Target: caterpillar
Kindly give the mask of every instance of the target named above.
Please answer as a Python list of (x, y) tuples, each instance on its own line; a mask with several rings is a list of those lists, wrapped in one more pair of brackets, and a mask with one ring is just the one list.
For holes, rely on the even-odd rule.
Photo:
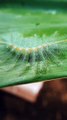
[[(37, 10), (37, 13), (33, 12), (32, 12), (29, 14), (20, 15), (20, 17), (16, 16), (14, 13), (6, 14), (8, 17), (7, 16), (5, 20), (7, 21), (7, 20), (11, 22), (11, 24), (6, 22), (2, 21), (2, 18), (4, 18), (4, 14), (2, 13), (0, 13), (0, 23), (3, 24), (4, 24), (4, 29), (5, 30), (1, 29), (2, 26), (0, 26), (0, 88), (1, 87), (17, 84), (33, 82), (44, 80), (49, 80), (57, 78), (66, 77), (67, 77), (67, 35), (65, 31), (64, 31), (62, 35), (63, 26), (66, 25), (66, 20), (63, 24), (61, 18), (61, 13), (54, 16), (56, 14), (52, 14), (49, 12), (44, 12), (44, 10), (42, 14), (42, 10), (39, 14)], [(49, 18), (50, 15), (51, 17), (51, 19), (50, 20), (46, 20), (46, 17)], [(57, 25), (57, 20), (55, 20), (55, 16), (56, 17), (59, 19)], [(53, 19), (56, 23), (52, 24)], [(60, 29), (59, 24), (60, 24), (62, 30), (59, 30)], [(26, 18), (28, 18), (28, 21), (26, 21)], [(58, 30), (56, 31), (56, 25)], [(34, 23), (38, 23), (36, 24), (34, 26)], [(8, 26), (6, 30), (6, 28), (7, 24)], [(23, 27), (21, 30), (21, 26)], [(27, 29), (30, 28), (31, 30)], [(40, 17), (41, 15), (42, 19)], [(42, 23), (39, 22), (43, 21), (42, 22)], [(39, 20), (38, 22), (36, 21)], [(44, 27), (44, 32), (43, 30)], [(59, 17), (60, 15), (60, 19)], [(44, 21), (45, 19), (45, 23)], [(49, 27), (49, 31), (48, 29)], [(7, 33), (6, 31), (7, 29)], [(66, 19), (66, 16), (65, 17)], [(65, 29), (66, 31), (66, 28)]]
[[(44, 35), (40, 38), (39, 36), (35, 35), (32, 37), (28, 37), (26, 38), (20, 35), (22, 34), (18, 33), (7, 33), (9, 34), (2, 35), (0, 42), (0, 49), (2, 49), (0, 53), (1, 58), (0, 61), (0, 78), (2, 79), (6, 76), (7, 79), (11, 77), (11, 76), (15, 78), (12, 79), (18, 79), (16, 80), (20, 81), (19, 79), (23, 80), (23, 78), (27, 77), (27, 79), (30, 79), (31, 77), (35, 78), (35, 76), (41, 75), (39, 76), (44, 76), (51, 72), (53, 66), (54, 67), (57, 69), (59, 68), (60, 70), (64, 65), (64, 61), (60, 61), (66, 59), (64, 55), (63, 50), (66, 51), (67, 47), (65, 44), (67, 44), (67, 40), (61, 40), (60, 37), (58, 41), (56, 37), (57, 36), (59, 35), (55, 34), (55, 35), (48, 37)], [(10, 39), (10, 36), (12, 36), (13, 40)], [(48, 76), (47, 79), (49, 79)], [(63, 46), (61, 45), (64, 44)], [(32, 73), (32, 77), (31, 75)], [(54, 36), (54, 39), (53, 37)], [(51, 38), (52, 36), (52, 39)]]

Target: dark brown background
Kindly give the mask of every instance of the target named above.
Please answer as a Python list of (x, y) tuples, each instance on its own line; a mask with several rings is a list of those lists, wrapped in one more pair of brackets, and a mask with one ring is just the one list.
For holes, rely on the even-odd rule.
[(63, 80), (58, 80), (47, 82), (45, 82), (39, 94), (35, 103), (31, 103), (23, 99), (21, 99), (17, 97), (2, 91), (1, 89), (0, 94), (0, 120), (67, 120), (67, 79), (61, 79)]

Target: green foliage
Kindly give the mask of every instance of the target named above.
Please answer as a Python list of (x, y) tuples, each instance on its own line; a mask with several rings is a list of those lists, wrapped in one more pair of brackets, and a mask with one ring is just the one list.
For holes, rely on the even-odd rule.
[(65, 9), (67, 8), (67, 0), (0, 0), (0, 5), (5, 4), (19, 4), (25, 6), (29, 6), (30, 5), (31, 6), (40, 7), (44, 8), (42, 7), (48, 7), (46, 8), (50, 7), (52, 9), (53, 8), (57, 8), (61, 7)]
[(10, 6), (6, 8), (0, 8), (0, 87), (2, 87), (12, 85), (27, 83), (31, 82), (35, 82), (43, 80), (48, 80), (58, 78), (67, 77), (67, 11), (62, 9), (37, 9), (19, 7), (10, 7)]

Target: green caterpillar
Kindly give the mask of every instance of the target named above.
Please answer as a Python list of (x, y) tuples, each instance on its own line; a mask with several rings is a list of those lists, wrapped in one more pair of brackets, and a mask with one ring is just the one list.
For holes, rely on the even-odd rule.
[[(4, 9), (1, 11), (0, 12), (0, 87), (2, 87), (17, 84), (33, 82), (44, 80), (48, 80), (58, 78), (67, 77), (67, 18), (66, 13), (49, 10), (41, 10), (43, 11), (38, 10), (34, 11), (35, 10), (24, 9), (20, 9), (21, 12), (20, 13), (16, 13), (16, 9), (11, 9), (7, 8), (9, 9)], [(64, 17), (64, 22), (63, 20)], [(5, 22), (4, 20), (5, 18)]]

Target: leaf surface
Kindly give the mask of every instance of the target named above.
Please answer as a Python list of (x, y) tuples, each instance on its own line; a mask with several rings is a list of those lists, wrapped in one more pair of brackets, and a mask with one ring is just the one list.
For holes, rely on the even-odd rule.
[(27, 83), (40, 81), (45, 80), (49, 80), (58, 78), (67, 77), (67, 11), (60, 8), (61, 9), (51, 9), (33, 8), (33, 9), (28, 7), (24, 8), (25, 7), (19, 7), (19, 10), (18, 8), (13, 6), (14, 7), (9, 6), (11, 7), (4, 7), (0, 8), (0, 87), (2, 87), (12, 85)]

